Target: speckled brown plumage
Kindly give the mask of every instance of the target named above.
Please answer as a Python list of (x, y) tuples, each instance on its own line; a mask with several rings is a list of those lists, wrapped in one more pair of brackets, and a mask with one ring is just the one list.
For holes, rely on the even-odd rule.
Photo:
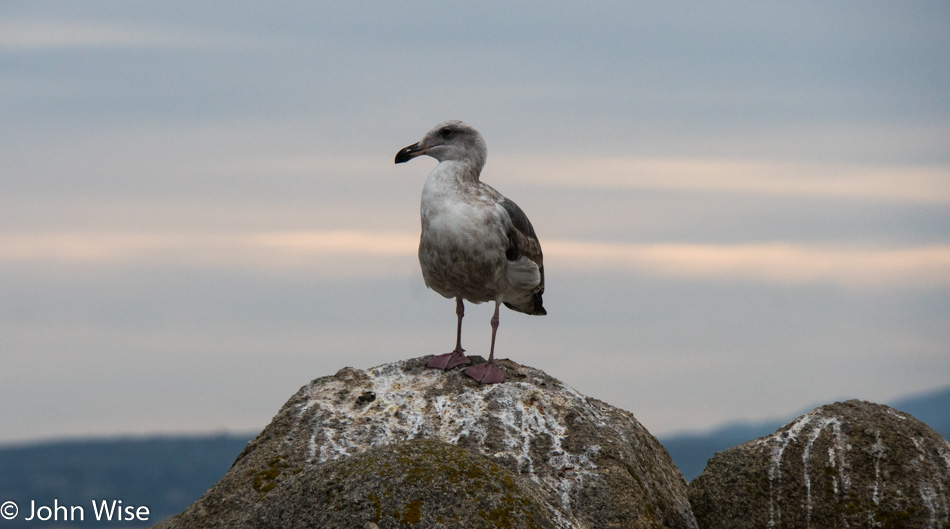
[(534, 228), (521, 208), (490, 186), (479, 180), (487, 155), (487, 146), (477, 130), (459, 121), (450, 121), (434, 127), (420, 141), (401, 150), (396, 154), (395, 163), (401, 163), (424, 154), (434, 157), (440, 162), (430, 173), (423, 189), (420, 209), (422, 229), (419, 250), (419, 260), (426, 285), (445, 297), (457, 299), (458, 328), (456, 348), (450, 353), (434, 357), (429, 367), (447, 369), (467, 363), (460, 341), (463, 299), (476, 303), (495, 301), (495, 310), (492, 320), (492, 346), (487, 364), (467, 369), (466, 373), (482, 383), (502, 382), (503, 377), (493, 364), (494, 340), (498, 323), (498, 308), (501, 303), (513, 310), (534, 315), (546, 315), (542, 300), (544, 289), (543, 254)]

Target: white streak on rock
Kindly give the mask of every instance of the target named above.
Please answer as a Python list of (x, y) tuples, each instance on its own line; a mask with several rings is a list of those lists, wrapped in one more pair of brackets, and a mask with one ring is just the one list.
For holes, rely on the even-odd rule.
[(811, 450), (818, 437), (825, 428), (830, 425), (835, 436), (835, 441), (829, 449), (830, 458), (834, 463), (834, 447), (839, 447), (843, 446), (841, 435), (840, 422), (836, 417), (822, 418), (814, 427), (810, 434), (804, 447), (802, 455), (803, 465), (803, 478), (806, 490), (806, 527), (811, 527), (811, 517), (813, 509), (811, 489), (812, 476), (810, 474), (810, 467), (809, 463)]
[(887, 413), (896, 417), (902, 420), (906, 420), (908, 418), (907, 417), (899, 413), (898, 413), (892, 409), (887, 409)]
[(797, 419), (787, 430), (774, 434), (767, 439), (771, 439), (772, 443), (770, 468), (768, 473), (770, 497), (769, 502), (769, 527), (774, 527), (777, 521), (781, 521), (781, 508), (778, 504), (781, 500), (781, 482), (782, 478), (781, 467), (782, 456), (789, 443), (794, 440), (811, 420), (812, 416), (808, 414)]
[(938, 496), (933, 486), (925, 481), (921, 480), (919, 483), (919, 489), (921, 498), (924, 504), (927, 508), (929, 512), (929, 518), (930, 526), (935, 528), (938, 527), (937, 520), (937, 508)]
[[(362, 371), (349, 368), (337, 374), (338, 379), (305, 387), (305, 400), (297, 406), (297, 427), (309, 436), (309, 463), (318, 464), (358, 454), (369, 448), (424, 436), (438, 439), (453, 444), (472, 442), (482, 446), (490, 431), (501, 432), (504, 452), (487, 455), (512, 461), (518, 471), (536, 482), (545, 484), (556, 492), (564, 508), (569, 510), (572, 496), (588, 480), (597, 476), (592, 458), (600, 450), (600, 446), (588, 446), (581, 452), (570, 452), (564, 446), (569, 426), (565, 421), (569, 409), (584, 409), (583, 419), (603, 428), (609, 428), (625, 439), (623, 427), (611, 425), (605, 413), (601, 413), (582, 395), (571, 388), (558, 385), (545, 390), (537, 381), (466, 387), (458, 395), (427, 398), (426, 389), (441, 384), (444, 373), (433, 370), (410, 374), (403, 371), (401, 361)], [(538, 475), (536, 471), (541, 462), (559, 472)], [(373, 397), (360, 400), (362, 394)], [(510, 403), (499, 408), (496, 403)], [(490, 402), (495, 403), (493, 409), (488, 409)]]
[(881, 441), (880, 432), (878, 431), (874, 431), (876, 440), (875, 444), (871, 446), (870, 452), (874, 459), (875, 480), (872, 491), (872, 501), (876, 506), (880, 504), (880, 491), (881, 487), (880, 468), (880, 463), (885, 451), (885, 448)]

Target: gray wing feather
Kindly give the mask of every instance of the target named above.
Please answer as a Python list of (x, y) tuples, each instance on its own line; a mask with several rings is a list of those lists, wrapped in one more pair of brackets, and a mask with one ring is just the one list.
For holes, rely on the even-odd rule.
[(503, 198), (500, 203), (510, 217), (512, 225), (507, 234), (509, 242), (506, 251), (506, 258), (510, 261), (514, 261), (522, 257), (529, 259), (537, 265), (540, 273), (540, 281), (529, 302), (515, 306), (506, 302), (505, 305), (512, 309), (529, 314), (544, 315), (546, 311), (542, 304), (542, 295), (544, 291), (544, 279), (543, 256), (540, 244), (532, 224), (523, 211), (517, 204), (507, 198)]

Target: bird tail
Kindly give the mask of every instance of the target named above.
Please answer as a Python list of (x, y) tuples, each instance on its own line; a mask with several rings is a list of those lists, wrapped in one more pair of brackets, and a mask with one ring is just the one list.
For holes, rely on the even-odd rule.
[(538, 292), (533, 293), (530, 298), (521, 303), (515, 304), (508, 302), (504, 302), (505, 306), (516, 311), (531, 315), (546, 315), (547, 313), (543, 305), (542, 296), (543, 290)]

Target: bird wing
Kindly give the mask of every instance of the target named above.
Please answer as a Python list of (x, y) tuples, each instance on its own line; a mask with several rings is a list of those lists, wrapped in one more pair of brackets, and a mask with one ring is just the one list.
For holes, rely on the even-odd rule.
[(503, 197), (499, 204), (508, 214), (511, 220), (511, 224), (506, 234), (508, 238), (508, 246), (506, 250), (507, 261), (516, 262), (523, 258), (531, 261), (537, 266), (540, 277), (540, 281), (533, 291), (529, 302), (516, 306), (506, 303), (511, 308), (530, 314), (542, 315), (547, 313), (542, 305), (542, 295), (544, 291), (544, 279), (543, 256), (539, 240), (531, 223), (521, 208), (509, 199)]

